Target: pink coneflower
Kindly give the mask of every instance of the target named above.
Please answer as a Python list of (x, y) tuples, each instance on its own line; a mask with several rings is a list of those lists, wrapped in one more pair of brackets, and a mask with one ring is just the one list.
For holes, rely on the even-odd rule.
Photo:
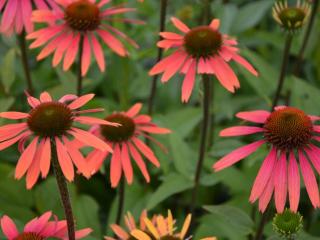
[(135, 11), (135, 9), (122, 7), (123, 4), (106, 8), (104, 6), (112, 1), (110, 0), (93, 1), (91, 0), (54, 0), (60, 5), (62, 9), (52, 11), (48, 10), (39, 10), (33, 12), (33, 22), (45, 23), (49, 26), (32, 33), (27, 36), (28, 39), (36, 39), (29, 48), (36, 48), (46, 44), (46, 45), (37, 57), (38, 60), (42, 59), (54, 52), (52, 64), (56, 66), (63, 60), (63, 69), (68, 70), (74, 62), (78, 52), (82, 52), (81, 69), (82, 75), (86, 74), (90, 65), (92, 52), (96, 60), (101, 71), (105, 71), (105, 65), (104, 54), (98, 36), (114, 52), (121, 56), (127, 56), (128, 53), (123, 44), (116, 37), (121, 38), (136, 47), (138, 47), (136, 43), (122, 32), (110, 25), (112, 21), (135, 23), (141, 23), (141, 21), (133, 20), (122, 18), (117, 18), (114, 16), (123, 13)]
[(314, 121), (319, 120), (320, 118), (314, 116), (306, 115), (303, 111), (293, 107), (281, 106), (283, 107), (276, 107), (274, 112), (270, 112), (261, 110), (246, 112), (241, 112), (236, 115), (240, 119), (259, 124), (259, 126), (237, 126), (225, 129), (221, 131), (220, 136), (241, 136), (259, 133), (262, 139), (237, 149), (222, 158), (213, 166), (216, 171), (219, 171), (230, 166), (243, 159), (257, 150), (261, 145), (266, 144), (270, 145), (270, 152), (264, 160), (253, 185), (250, 197), (250, 202), (254, 202), (259, 199), (259, 209), (264, 212), (271, 199), (273, 192), (277, 211), (281, 213), (284, 209), (288, 191), (290, 207), (292, 211), (296, 212), (298, 208), (300, 195), (300, 183), (299, 168), (296, 160), (298, 157), (300, 164), (300, 168), (308, 194), (312, 204), (315, 208), (320, 207), (319, 192), (316, 179), (310, 163), (314, 166), (318, 173), (320, 173), (320, 149), (314, 143), (320, 141), (320, 137), (318, 135), (320, 131), (320, 126), (315, 125)]
[[(42, 177), (45, 178), (49, 172), (51, 157), (51, 152), (55, 149), (61, 169), (66, 178), (71, 182), (74, 178), (74, 164), (83, 176), (90, 177), (90, 172), (82, 155), (67, 136), (72, 136), (87, 145), (107, 152), (112, 150), (107, 144), (87, 131), (78, 128), (73, 126), (74, 122), (91, 125), (96, 124), (103, 124), (117, 126), (118, 124), (113, 123), (97, 118), (85, 116), (79, 116), (84, 113), (99, 111), (101, 109), (81, 110), (77, 110), (93, 98), (95, 94), (89, 94), (78, 97), (74, 95), (66, 95), (58, 101), (54, 101), (47, 92), (43, 92), (39, 100), (29, 95), (27, 99), (29, 104), (32, 108), (29, 113), (15, 112), (4, 112), (0, 113), (0, 118), (20, 120), (24, 120), (22, 123), (10, 124), (0, 127), (0, 150), (7, 148), (17, 142), (19, 142), (19, 149), (22, 153), (15, 170), (15, 178), (20, 179), (26, 174), (27, 189), (32, 188), (41, 173)], [(31, 143), (24, 149), (25, 142), (30, 139)], [(68, 104), (65, 102), (72, 101)]]
[(31, 20), (32, 11), (35, 7), (35, 9), (45, 9), (52, 8), (56, 9), (57, 7), (56, 3), (52, 0), (0, 0), (0, 12), (2, 12), (2, 15), (0, 28), (0, 32), (10, 36), (10, 35), (14, 33), (21, 34), (24, 30), (28, 33), (32, 32), (34, 28), (33, 24)]
[(241, 87), (237, 77), (228, 63), (232, 60), (240, 64), (257, 77), (258, 74), (254, 68), (243, 58), (238, 54), (237, 41), (226, 35), (221, 34), (219, 31), (220, 20), (214, 18), (209, 26), (199, 26), (191, 29), (182, 22), (176, 18), (172, 18), (171, 20), (175, 27), (183, 33), (181, 34), (170, 32), (161, 32), (160, 35), (165, 39), (158, 42), (158, 47), (166, 49), (175, 49), (174, 53), (162, 60), (153, 67), (149, 73), (151, 75), (163, 73), (161, 81), (166, 82), (175, 74), (178, 72), (185, 75), (182, 86), (182, 101), (187, 103), (194, 87), (196, 73), (203, 74), (215, 75), (220, 83), (230, 92), (234, 92), (236, 88)]
[[(133, 182), (133, 170), (130, 158), (130, 155), (134, 160), (141, 171), (147, 182), (149, 182), (150, 178), (145, 164), (141, 155), (142, 154), (154, 165), (159, 168), (160, 164), (153, 152), (139, 137), (145, 137), (153, 141), (161, 146), (156, 140), (149, 136), (149, 134), (167, 134), (171, 132), (168, 129), (159, 127), (155, 124), (151, 122), (151, 117), (147, 115), (140, 115), (138, 114), (142, 107), (142, 104), (138, 103), (133, 106), (126, 112), (116, 112), (106, 117), (105, 120), (112, 122), (121, 124), (122, 125), (117, 127), (104, 125), (97, 125), (92, 127), (91, 132), (98, 137), (104, 140), (108, 145), (112, 146), (113, 152), (110, 165), (110, 178), (112, 187), (117, 187), (123, 171), (129, 185)], [(88, 155), (87, 160), (91, 166), (92, 172), (98, 171), (102, 164), (109, 154), (108, 152), (104, 152), (98, 149), (94, 150)]]
[[(67, 240), (68, 233), (67, 230), (67, 225), (66, 221), (58, 221), (56, 218), (54, 221), (50, 221), (52, 214), (51, 212), (47, 212), (38, 218), (33, 219), (25, 225), (24, 230), (20, 233), (12, 219), (6, 215), (1, 218), (1, 227), (3, 232), (5, 236), (8, 240), (45, 240), (51, 238)], [(76, 232), (76, 239), (80, 239), (85, 237), (93, 231), (89, 228), (87, 228), (77, 231)]]

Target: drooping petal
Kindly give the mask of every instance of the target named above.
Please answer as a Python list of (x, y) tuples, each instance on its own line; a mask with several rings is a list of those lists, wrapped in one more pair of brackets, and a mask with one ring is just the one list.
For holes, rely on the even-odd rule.
[(260, 140), (253, 143), (246, 145), (235, 150), (225, 156), (217, 162), (215, 163), (213, 167), (215, 171), (219, 171), (232, 165), (246, 157), (256, 151), (261, 145), (265, 143), (265, 140)]
[(113, 188), (117, 187), (121, 178), (122, 173), (121, 164), (121, 153), (119, 144), (115, 144), (114, 151), (114, 152), (111, 159), (110, 173), (110, 177), (111, 185)]
[(240, 136), (254, 134), (254, 133), (263, 132), (264, 130), (264, 129), (259, 127), (245, 126), (237, 126), (233, 127), (227, 128), (221, 131), (219, 135), (222, 137), (236, 136)]
[(293, 152), (290, 152), (288, 170), (288, 186), (289, 196), (290, 208), (293, 212), (297, 212), (299, 203), (300, 195), (300, 182), (299, 169)]
[(276, 159), (277, 152), (275, 148), (272, 148), (272, 149), (268, 155), (263, 162), (263, 163), (258, 173), (253, 185), (251, 192), (250, 198), (250, 202), (254, 202), (260, 197), (264, 190), (273, 172)]
[(128, 147), (129, 145), (130, 152), (133, 158), (137, 164), (142, 173), (148, 183), (150, 181), (150, 177), (145, 163), (144, 162), (140, 154), (130, 142), (128, 142)]
[(122, 144), (121, 155), (121, 162), (122, 168), (124, 172), (124, 174), (127, 180), (128, 184), (132, 184), (133, 180), (133, 171), (130, 158), (129, 156), (128, 147), (126, 143), (124, 143)]
[(191, 95), (194, 85), (196, 77), (196, 61), (193, 61), (191, 64), (189, 69), (183, 81), (182, 90), (182, 94), (181, 98), (182, 102), (188, 102), (189, 99)]
[(44, 144), (42, 153), (41, 158), (40, 165), (40, 169), (42, 177), (43, 178), (44, 178), (48, 175), (50, 167), (51, 159), (51, 142), (50, 138), (44, 138), (46, 139), (42, 139), (42, 141), (45, 141)]
[(286, 153), (282, 152), (280, 156), (280, 158), (276, 164), (274, 181), (275, 201), (276, 209), (278, 213), (282, 213), (284, 209), (286, 201), (287, 191), (287, 166)]
[(57, 137), (55, 137), (56, 146), (56, 150), (58, 158), (58, 161), (62, 171), (67, 180), (72, 181), (73, 181), (74, 177), (74, 169), (71, 158), (70, 157), (67, 151), (65, 146), (62, 144), (61, 140)]
[(18, 230), (15, 224), (10, 217), (9, 217), (5, 215), (1, 218), (0, 224), (1, 222), (1, 227), (4, 235), (9, 239), (15, 239), (19, 234)]
[(134, 139), (132, 139), (135, 145), (146, 158), (157, 167), (161, 166), (158, 160), (151, 149), (143, 142), (139, 139), (135, 137), (132, 138)]
[(251, 122), (258, 123), (265, 123), (267, 119), (270, 115), (270, 112), (262, 110), (256, 110), (258, 111), (241, 112), (237, 113), (236, 116), (237, 117), (244, 120)]

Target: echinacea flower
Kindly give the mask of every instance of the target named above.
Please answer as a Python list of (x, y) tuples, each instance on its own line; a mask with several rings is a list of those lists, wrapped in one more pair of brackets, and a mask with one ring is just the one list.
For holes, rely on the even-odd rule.
[(121, 38), (135, 47), (139, 47), (136, 43), (121, 31), (112, 26), (111, 22), (116, 21), (134, 23), (142, 23), (141, 21), (114, 17), (118, 14), (135, 11), (133, 8), (126, 8), (121, 5), (105, 8), (105, 5), (111, 2), (111, 0), (54, 0), (62, 7), (58, 10), (51, 11), (49, 10), (39, 10), (33, 12), (32, 21), (39, 23), (47, 23), (48, 26), (32, 33), (27, 36), (27, 39), (36, 39), (29, 48), (35, 48), (46, 45), (36, 59), (40, 60), (54, 53), (52, 65), (57, 66), (63, 60), (63, 70), (68, 70), (75, 61), (78, 52), (82, 53), (81, 58), (81, 71), (82, 75), (86, 74), (89, 68), (91, 60), (91, 55), (93, 54), (101, 71), (105, 71), (105, 63), (104, 54), (98, 37), (113, 51), (121, 56), (127, 56), (128, 52), (122, 43), (117, 37)]
[[(49, 221), (52, 216), (52, 212), (46, 212), (38, 218), (35, 218), (26, 224), (22, 232), (19, 232), (15, 224), (11, 218), (5, 215), (0, 220), (2, 231), (8, 240), (44, 240), (53, 238), (67, 240), (68, 238), (67, 224), (65, 220), (59, 222), (55, 216), (55, 220)], [(93, 231), (89, 228), (87, 228), (75, 232), (76, 239), (82, 239), (88, 235)]]
[[(130, 234), (134, 239), (141, 240), (151, 240), (153, 239), (158, 240), (171, 239), (176, 240), (180, 240), (191, 239), (188, 237), (187, 239), (186, 237), (191, 221), (191, 213), (186, 218), (180, 231), (178, 231), (175, 225), (176, 221), (173, 217), (171, 212), (169, 209), (167, 218), (161, 215), (156, 215), (151, 219), (145, 217), (144, 222), (147, 229), (141, 229), (137, 228), (132, 230)], [(202, 240), (216, 240), (216, 237), (210, 237), (206, 238), (199, 239)]]
[(258, 133), (261, 139), (237, 149), (228, 154), (213, 165), (215, 171), (219, 171), (232, 165), (243, 159), (254, 152), (262, 145), (267, 144), (270, 148), (270, 152), (264, 160), (252, 187), (250, 198), (250, 202), (254, 202), (259, 199), (259, 208), (261, 212), (265, 211), (274, 192), (275, 205), (278, 212), (283, 212), (285, 207), (288, 193), (289, 197), (290, 208), (293, 212), (297, 212), (300, 196), (300, 182), (299, 167), (296, 159), (299, 159), (302, 176), (312, 205), (316, 208), (320, 207), (319, 191), (316, 178), (311, 165), (311, 163), (319, 174), (320, 172), (320, 149), (315, 144), (320, 141), (320, 126), (315, 125), (314, 121), (319, 120), (319, 117), (308, 115), (298, 108), (282, 106), (277, 108), (272, 112), (260, 110), (247, 112), (241, 112), (236, 115), (240, 119), (258, 124), (258, 126), (236, 126), (225, 129), (220, 132), (220, 136), (226, 137), (233, 136), (242, 136)]
[(146, 229), (146, 226), (144, 220), (147, 216), (147, 211), (145, 210), (141, 212), (139, 224), (137, 223), (131, 213), (129, 211), (124, 217), (125, 223), (125, 227), (115, 224), (111, 224), (110, 227), (115, 234), (117, 238), (115, 238), (107, 236), (103, 238), (106, 240), (131, 240), (132, 238), (131, 234), (130, 236), (131, 231), (136, 230), (134, 229), (139, 229), (143, 231), (147, 230)]
[[(24, 120), (20, 123), (10, 124), (0, 127), (0, 150), (5, 149), (19, 141), (19, 149), (22, 153), (18, 161), (15, 172), (15, 178), (20, 180), (26, 173), (26, 183), (28, 189), (32, 188), (41, 173), (42, 177), (45, 178), (49, 172), (52, 151), (56, 151), (59, 163), (62, 171), (67, 180), (72, 181), (74, 178), (74, 164), (80, 173), (87, 177), (90, 177), (90, 173), (84, 158), (77, 148), (72, 143), (68, 136), (72, 136), (87, 145), (107, 152), (113, 150), (106, 143), (90, 133), (73, 126), (75, 122), (92, 125), (95, 124), (102, 124), (118, 126), (118, 123), (113, 123), (97, 118), (79, 115), (91, 112), (101, 111), (101, 109), (78, 110), (94, 97), (94, 94), (89, 94), (78, 97), (74, 95), (66, 95), (58, 101), (53, 100), (49, 93), (43, 92), (38, 99), (28, 95), (27, 99), (29, 104), (32, 108), (29, 113), (17, 112), (0, 112), (0, 118), (19, 120)], [(24, 150), (24, 145), (30, 139), (31, 143)]]
[(1, 19), (0, 32), (4, 34), (9, 36), (13, 34), (13, 33), (20, 34), (24, 31), (28, 33), (33, 32), (34, 26), (31, 20), (32, 12), (33, 9), (47, 9), (52, 8), (56, 9), (58, 7), (54, 1), (55, 0), (0, 0), (0, 10), (2, 17)]
[[(106, 121), (120, 124), (122, 125), (117, 127), (105, 125), (96, 125), (91, 128), (91, 132), (111, 146), (113, 150), (113, 154), (111, 158), (110, 169), (110, 179), (112, 187), (117, 187), (123, 171), (129, 185), (133, 182), (133, 170), (131, 162), (131, 157), (132, 157), (141, 171), (147, 182), (151, 181), (145, 164), (141, 155), (142, 153), (154, 166), (159, 167), (160, 163), (150, 147), (149, 147), (138, 137), (145, 137), (161, 146), (156, 140), (148, 134), (169, 134), (171, 131), (165, 128), (161, 128), (151, 122), (151, 117), (147, 115), (142, 115), (138, 114), (142, 108), (142, 104), (137, 103), (126, 112), (116, 112), (110, 115), (105, 118)], [(100, 149), (94, 149), (88, 156), (86, 160), (91, 167), (92, 173), (98, 171), (104, 161), (108, 157), (109, 152), (98, 150)]]
[(298, 0), (296, 4), (296, 6), (288, 6), (288, 1), (286, 0), (284, 1), (276, 1), (273, 8), (272, 15), (273, 13), (273, 18), (286, 30), (290, 32), (293, 32), (299, 29), (304, 26), (307, 22), (309, 18), (311, 10), (311, 6), (307, 1), (303, 0)]
[(164, 38), (157, 44), (159, 48), (170, 49), (176, 49), (173, 53), (156, 64), (148, 74), (153, 75), (163, 73), (161, 81), (166, 83), (174, 74), (178, 73), (185, 75), (182, 86), (182, 101), (186, 103), (189, 99), (195, 84), (196, 73), (201, 74), (215, 75), (224, 88), (231, 92), (240, 87), (240, 84), (237, 77), (228, 63), (232, 60), (240, 64), (257, 77), (258, 74), (248, 61), (239, 55), (236, 40), (231, 38), (227, 35), (221, 34), (219, 30), (220, 21), (214, 18), (209, 26), (199, 26), (191, 29), (177, 18), (171, 18), (172, 23), (182, 34), (170, 32), (161, 32), (160, 35)]

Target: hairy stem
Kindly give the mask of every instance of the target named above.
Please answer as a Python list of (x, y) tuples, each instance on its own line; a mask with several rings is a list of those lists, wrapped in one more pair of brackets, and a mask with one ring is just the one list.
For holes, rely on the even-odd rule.
[[(75, 240), (75, 227), (73, 213), (69, 194), (66, 180), (62, 172), (58, 161), (56, 152), (53, 150), (52, 153), (52, 163), (54, 170), (60, 194), (60, 196), (63, 206), (67, 223), (68, 233), (69, 240)], [(56, 149), (53, 143), (51, 149)]]
[(77, 80), (77, 94), (79, 97), (82, 93), (83, 78), (82, 73), (82, 61), (83, 47), (83, 43), (84, 39), (82, 35), (81, 34), (79, 45), (78, 63)]
[(21, 58), (24, 71), (25, 77), (27, 84), (27, 90), (30, 95), (32, 95), (34, 94), (34, 90), (32, 82), (31, 74), (29, 66), (27, 52), (25, 36), (25, 32), (22, 32), (18, 37), (21, 54)]
[(281, 94), (284, 84), (285, 77), (288, 64), (289, 56), (290, 51), (293, 37), (292, 34), (287, 34), (283, 55), (282, 64), (277, 88), (275, 96), (273, 102), (271, 111), (273, 111), (274, 107), (278, 104)]
[[(152, 84), (151, 86), (150, 93), (148, 101), (148, 113), (150, 116), (153, 112), (154, 102), (156, 94), (157, 87), (158, 75), (155, 75), (152, 80)], [(169, 0), (161, 0), (160, 20), (159, 31), (162, 32), (165, 30), (165, 24), (168, 1)], [(163, 49), (162, 48), (158, 48), (157, 62), (159, 62), (162, 58), (163, 53)], [(163, 39), (162, 38), (160, 35), (159, 40)]]
[(117, 211), (116, 222), (115, 222), (118, 226), (121, 222), (121, 221), (123, 213), (124, 206), (125, 192), (125, 181), (123, 176), (120, 181), (118, 192), (118, 206)]
[(203, 86), (204, 95), (203, 104), (203, 120), (202, 125), (201, 136), (199, 152), (199, 156), (198, 160), (195, 174), (194, 185), (192, 195), (191, 204), (190, 206), (192, 211), (194, 210), (196, 203), (197, 199), (197, 195), (201, 173), (205, 156), (206, 149), (207, 143), (207, 133), (209, 125), (210, 111), (209, 106), (210, 108), (210, 79), (208, 75), (204, 74), (203, 76), (202, 74)]

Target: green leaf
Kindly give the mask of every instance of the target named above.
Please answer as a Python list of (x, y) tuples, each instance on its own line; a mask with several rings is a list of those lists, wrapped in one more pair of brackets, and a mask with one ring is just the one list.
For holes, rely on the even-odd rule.
[(2, 66), (1, 71), (1, 75), (2, 81), (4, 88), (5, 92), (8, 93), (10, 89), (10, 88), (15, 80), (15, 75), (16, 77), (15, 70), (16, 51), (14, 48), (12, 48), (8, 50), (4, 57)]
[(166, 199), (173, 195), (184, 191), (193, 187), (193, 182), (189, 179), (188, 179), (183, 176), (176, 173), (172, 173), (166, 177), (165, 178), (163, 182), (158, 188), (151, 196), (147, 204), (147, 209), (151, 209), (153, 208)]
[[(214, 219), (215, 222), (220, 229), (220, 234), (221, 234), (229, 239), (238, 239), (251, 233), (253, 228), (254, 224), (250, 217), (242, 210), (238, 208), (230, 206), (224, 205), (217, 205), (215, 206), (205, 206), (204, 209), (211, 213), (210, 215), (210, 219)], [(213, 224), (210, 220), (210, 222), (205, 221), (204, 224)]]
[(233, 33), (237, 33), (237, 34), (246, 30), (253, 27), (258, 24), (268, 11), (274, 2), (270, 0), (261, 0), (259, 1), (253, 1), (247, 4), (241, 8), (239, 9), (238, 14), (235, 18), (233, 23), (231, 32)]

